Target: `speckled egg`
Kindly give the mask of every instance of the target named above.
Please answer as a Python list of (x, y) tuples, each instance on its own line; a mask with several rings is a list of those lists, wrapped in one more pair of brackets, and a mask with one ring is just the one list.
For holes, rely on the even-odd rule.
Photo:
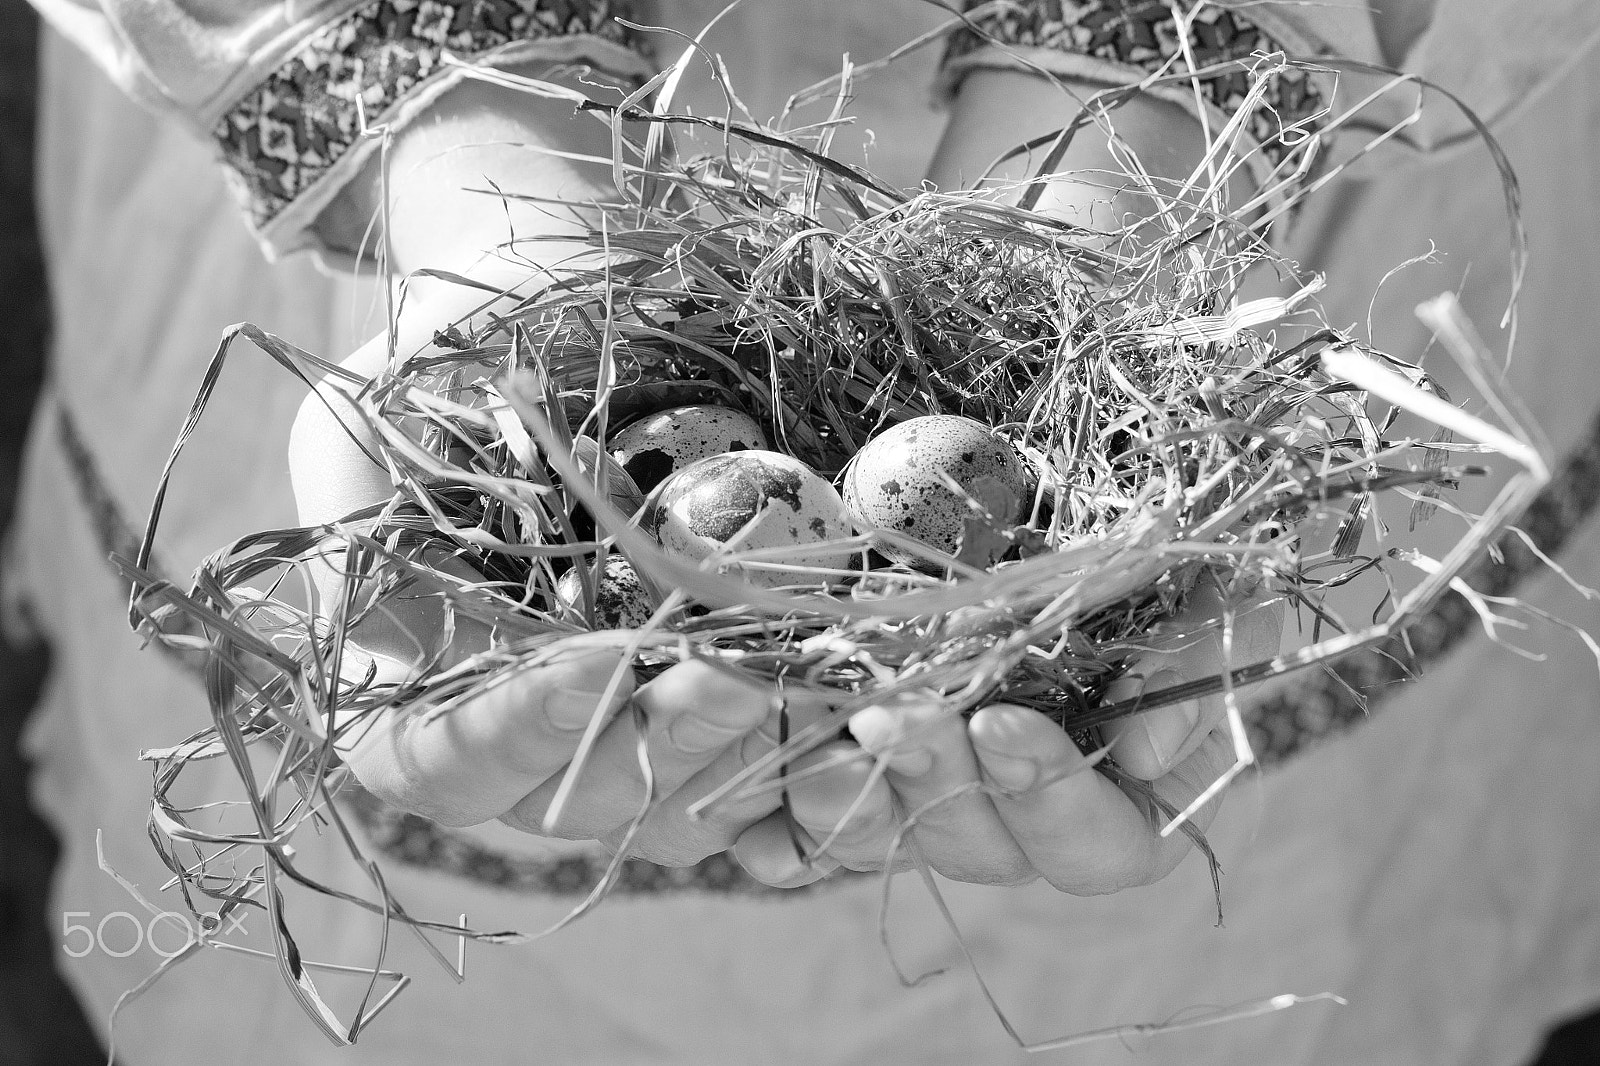
[[(631, 564), (618, 554), (607, 558), (602, 576), (595, 591), (592, 621), (596, 629), (631, 629), (640, 627), (650, 620), (654, 610), (650, 597)], [(557, 582), (556, 593), (561, 601), (582, 613), (585, 607), (582, 585), (587, 576), (588, 566), (569, 569)]]
[[(782, 561), (799, 565), (836, 568), (849, 567), (853, 553), (835, 548), (807, 547), (848, 537), (853, 531), (849, 515), (836, 489), (801, 461), (775, 451), (747, 450), (703, 459), (674, 474), (661, 488), (652, 521), (663, 550), (697, 562), (727, 547), (738, 550), (779, 547), (795, 548)], [(791, 572), (753, 566), (740, 568), (741, 576), (762, 587), (817, 583), (815, 579)]]
[(674, 473), (703, 458), (748, 449), (762, 450), (768, 447), (766, 437), (754, 419), (735, 409), (710, 405), (692, 405), (677, 407), (646, 416), (626, 426), (611, 438), (608, 449), (644, 492), (648, 493)]
[[(1022, 520), (1028, 500), (1029, 469), (1015, 447), (983, 423), (957, 415), (933, 415), (911, 419), (893, 426), (867, 443), (855, 456), (844, 474), (844, 499), (852, 512), (867, 524), (904, 533), (941, 552), (955, 555), (959, 549), (966, 519), (972, 512), (965, 496), (953, 491), (944, 480), (944, 474), (974, 499), (989, 499), (995, 494), (984, 491), (994, 484), (1004, 487), (1016, 502), (1010, 513), (994, 515), (1001, 523), (1014, 524)], [(883, 547), (883, 554), (896, 561), (919, 565), (920, 558), (911, 553)]]

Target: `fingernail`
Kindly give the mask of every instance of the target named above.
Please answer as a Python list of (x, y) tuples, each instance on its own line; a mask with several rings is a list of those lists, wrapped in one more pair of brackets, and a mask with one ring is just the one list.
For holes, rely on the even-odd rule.
[(682, 752), (693, 754), (715, 750), (726, 746), (750, 730), (736, 728), (701, 718), (691, 712), (670, 723), (667, 729), (667, 737), (672, 746)]
[(934, 761), (933, 752), (903, 740), (904, 724), (901, 716), (885, 708), (874, 706), (858, 712), (851, 717), (849, 724), (850, 732), (863, 749), (885, 760), (890, 771), (906, 777), (920, 777), (931, 771)]
[(927, 774), (933, 769), (934, 755), (925, 748), (902, 747), (886, 754), (888, 769), (898, 775), (905, 777), (919, 777)]
[(870, 706), (851, 715), (848, 723), (851, 734), (864, 749), (875, 754), (885, 751), (899, 741), (902, 733), (900, 717), (882, 706)]
[(560, 730), (573, 731), (584, 729), (594, 717), (604, 692), (558, 687), (552, 687), (550, 696), (545, 703), (545, 712), (550, 723)]
[(1165, 709), (1166, 713), (1153, 713), (1144, 715), (1141, 723), (1146, 733), (1152, 751), (1162, 769), (1169, 769), (1176, 754), (1186, 744), (1198, 723), (1200, 710), (1198, 701), (1189, 701), (1174, 707)]
[(1144, 695), (1155, 693), (1180, 682), (1181, 677), (1175, 670), (1163, 669), (1147, 675), (1132, 673), (1123, 675), (1107, 687), (1103, 699), (1103, 703), (1116, 703), (1139, 698)]
[(1142, 675), (1124, 674), (1109, 684), (1104, 691), (1101, 703), (1106, 704), (1115, 704), (1136, 698), (1145, 688), (1146, 680)]
[(979, 748), (980, 763), (986, 776), (995, 784), (1009, 792), (1026, 792), (1034, 786), (1039, 778), (1040, 768), (1036, 761), (1027, 757), (995, 752), (988, 749)]

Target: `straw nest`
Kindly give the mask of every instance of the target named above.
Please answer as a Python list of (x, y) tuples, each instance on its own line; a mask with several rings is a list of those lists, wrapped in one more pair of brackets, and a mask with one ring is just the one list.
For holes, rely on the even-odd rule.
[[(977, 192), (899, 191), (827, 154), (832, 122), (792, 135), (772, 126), (698, 119), (627, 105), (580, 105), (615, 126), (621, 199), (580, 209), (592, 250), (439, 332), (428, 350), (402, 353), (360, 392), (360, 417), (396, 487), (392, 501), (327, 527), (270, 531), (241, 540), (208, 559), (188, 593), (143, 577), (137, 613), (157, 631), (183, 614), (207, 635), (216, 725), (156, 758), (158, 822), (177, 840), (212, 849), (261, 844), (269, 875), (293, 869), (284, 846), (343, 781), (328, 723), (348, 731), (391, 707), (447, 709), (576, 633), (631, 622), (633, 665), (644, 676), (693, 656), (827, 699), (838, 710), (723, 791), (767, 787), (788, 757), (835, 734), (849, 712), (903, 691), (935, 692), (955, 715), (1000, 698), (1044, 710), (1087, 746), (1112, 718), (1314, 661), (1335, 649), (1230, 670), (1114, 707), (1100, 699), (1156, 624), (1177, 614), (1199, 582), (1215, 587), (1228, 612), (1264, 598), (1283, 599), (1339, 630), (1319, 604), (1327, 584), (1346, 576), (1374, 493), (1410, 492), (1419, 508), (1471, 468), (1452, 463), (1449, 433), (1422, 440), (1393, 431), (1394, 407), (1369, 403), (1370, 381), (1411, 399), (1433, 393), (1420, 370), (1322, 326), (1312, 303), (1316, 286), (1263, 242), (1264, 220), (1301, 194), (1315, 136), (1305, 132), (1251, 212), (1229, 209), (1225, 173), (1257, 146), (1225, 144), (1207, 185), (1150, 186), (1156, 222), (1094, 233), (1034, 211), (1038, 184)], [(919, 416), (972, 418), (1017, 455), (1025, 477), (947, 483), (960, 530), (943, 546), (851, 513), (821, 545), (746, 547), (737, 530), (704, 559), (663, 548), (661, 490), (636, 483), (614, 442), (647, 415), (692, 404), (725, 407), (753, 419), (771, 446), (837, 483), (874, 438)], [(378, 684), (350, 650), (365, 619), (419, 599), (435, 602), (444, 630), (469, 617), (494, 626), (495, 646), (458, 662), (427, 659), (404, 685)], [(245, 769), (266, 742), (271, 772), (248, 780), (260, 833), (208, 837), (166, 793), (190, 761), (226, 753)], [(224, 898), (240, 885), (172, 852), (188, 886)], [(328, 366), (253, 327), (242, 333), (303, 374)], [(647, 132), (671, 124), (704, 134), (669, 156)], [(329, 557), (354, 576), (335, 599), (316, 602)], [(425, 927), (460, 931), (405, 916), (378, 883), (378, 897), (345, 899)], [(626, 616), (606, 575), (631, 566)], [(1241, 294), (1247, 273), (1280, 294), (1250, 301)]]

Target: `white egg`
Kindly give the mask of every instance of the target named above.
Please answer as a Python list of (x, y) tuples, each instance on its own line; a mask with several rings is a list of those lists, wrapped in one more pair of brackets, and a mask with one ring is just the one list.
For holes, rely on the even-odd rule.
[[(1029, 499), (1029, 466), (1011, 443), (982, 423), (959, 415), (922, 416), (897, 424), (868, 442), (853, 458), (844, 475), (844, 498), (851, 512), (867, 524), (900, 532), (948, 555), (957, 554), (968, 518), (974, 513), (967, 499), (1007, 502), (1007, 510), (993, 515), (1000, 524), (1013, 525), (1022, 521)], [(924, 561), (913, 552), (884, 547), (883, 554), (897, 561), (919, 566)], [(953, 491), (946, 477), (963, 491)]]
[(766, 437), (754, 419), (735, 409), (710, 405), (693, 405), (674, 408), (645, 416), (629, 424), (611, 437), (607, 448), (646, 494), (677, 471), (702, 458), (748, 449), (762, 450), (768, 447)]
[[(620, 555), (611, 555), (607, 560), (593, 599), (593, 613), (590, 619), (597, 629), (634, 629), (644, 625), (653, 615), (654, 607), (648, 594), (631, 564)], [(557, 596), (566, 604), (583, 613), (585, 606), (582, 585), (590, 572), (587, 563), (580, 563), (559, 577), (556, 589)]]
[[(651, 520), (663, 550), (697, 562), (722, 551), (780, 547), (792, 548), (781, 561), (788, 564), (839, 569), (850, 566), (853, 552), (819, 545), (851, 536), (852, 528), (848, 512), (835, 488), (798, 459), (772, 451), (745, 450), (703, 459), (677, 472), (661, 488)], [(818, 578), (754, 564), (738, 568), (745, 579), (764, 587), (818, 583)]]

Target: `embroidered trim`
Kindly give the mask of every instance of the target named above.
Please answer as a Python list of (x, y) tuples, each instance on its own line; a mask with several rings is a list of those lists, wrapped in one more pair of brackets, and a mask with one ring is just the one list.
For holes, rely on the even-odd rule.
[[(966, 0), (971, 23), (953, 33), (944, 61), (947, 67), (968, 56), (996, 46), (1035, 48), (1091, 58), (1146, 74), (1164, 69), (1179, 74), (1187, 68), (1171, 0), (1012, 0), (995, 4), (987, 0)], [(1322, 91), (1305, 70), (1287, 68), (1276, 70), (1264, 88), (1262, 102), (1249, 117), (1249, 134), (1275, 164), (1296, 146), (1283, 136), (1286, 128), (1311, 122), (1324, 107)], [(1288, 51), (1268, 34), (1236, 12), (1207, 4), (1193, 17), (1189, 43), (1197, 69), (1247, 58), (1257, 53)], [(1247, 70), (1232, 70), (1197, 79), (1200, 93), (1208, 104), (1231, 118), (1244, 104), (1255, 76)]]
[[(67, 465), (72, 473), (81, 503), (87, 512), (103, 555), (119, 554), (131, 558), (136, 557), (142, 540), (114, 498), (72, 414), (65, 404), (57, 400), (54, 404), (56, 420), (56, 437)], [(165, 575), (166, 570), (157, 559), (152, 559), (152, 571)]]
[[(127, 519), (101, 474), (98, 466), (70, 410), (57, 398), (53, 404), (56, 417), (56, 438), (104, 559), (116, 554), (129, 560), (137, 558), (142, 540), (141, 534)], [(164, 657), (204, 685), (206, 656), (197, 652), (183, 651), (163, 641), (153, 641)], [(183, 632), (199, 637), (203, 635), (180, 614), (165, 619), (164, 629), (169, 632)], [(147, 565), (148, 571), (164, 580), (172, 581), (170, 569), (164, 565), (159, 555), (153, 554)], [(116, 573), (119, 588), (126, 593), (132, 590), (131, 582)]]
[(357, 99), (372, 125), (419, 87), (449, 69), (442, 62), (446, 52), (466, 60), (481, 57), (512, 44), (589, 37), (647, 55), (642, 38), (616, 18), (631, 11), (631, 0), (374, 0), (315, 34), (286, 62), (221, 119), (213, 131), (234, 186), (257, 230), (263, 228), (311, 186), (353, 146), (360, 134)]
[[(360, 789), (350, 789), (340, 793), (341, 806), (356, 817), (372, 843), (386, 858), (412, 866), (435, 870), (521, 894), (567, 898), (584, 897), (598, 885), (606, 872), (607, 862), (584, 854), (554, 859), (501, 854), (417, 816), (396, 811)], [(626, 859), (610, 895), (618, 897), (690, 892), (739, 897), (784, 896), (815, 891), (861, 875), (842, 869), (829, 877), (799, 889), (775, 889), (755, 880), (726, 852), (687, 867), (669, 868), (636, 859)]]

